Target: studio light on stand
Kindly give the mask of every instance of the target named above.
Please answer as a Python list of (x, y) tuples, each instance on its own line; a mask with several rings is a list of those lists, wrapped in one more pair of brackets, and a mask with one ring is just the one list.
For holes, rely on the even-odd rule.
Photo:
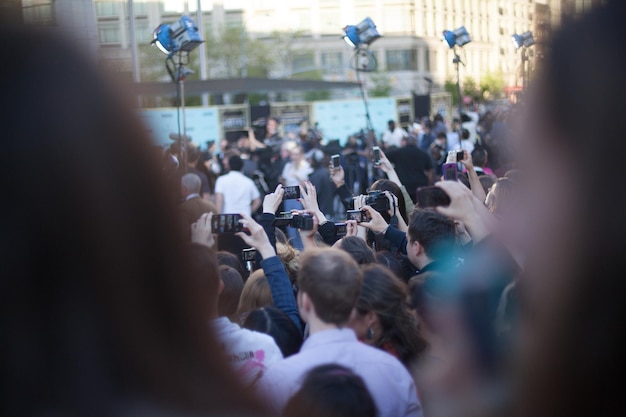
[(516, 34), (512, 35), (512, 40), (517, 51), (521, 49), (522, 73), (522, 86), (523, 96), (526, 93), (528, 86), (530, 75), (530, 70), (528, 62), (529, 59), (527, 49), (535, 44), (535, 41), (531, 31), (527, 31), (521, 34)]
[[(183, 167), (185, 173), (187, 169), (187, 143), (189, 139), (186, 134), (185, 109), (184, 81), (187, 75), (194, 72), (185, 66), (189, 65), (189, 53), (198, 47), (203, 41), (200, 36), (194, 21), (190, 17), (183, 15), (179, 20), (171, 24), (161, 24), (154, 30), (152, 44), (156, 46), (160, 51), (167, 55), (165, 62), (167, 70), (173, 82), (177, 84), (178, 135), (175, 137), (179, 144), (180, 154), (181, 159), (180, 163)], [(182, 115), (182, 130), (181, 127), (181, 113)], [(171, 134), (170, 138), (174, 139)]]
[[(459, 120), (461, 120), (463, 111), (463, 102), (460, 83), (460, 64), (465, 65), (457, 51), (457, 48), (461, 48), (465, 45), (471, 42), (470, 36), (464, 25), (452, 31), (448, 30), (443, 31), (443, 41), (454, 52), (453, 64), (455, 64), (456, 72), (456, 83), (458, 96), (459, 100), (458, 105)], [(463, 135), (462, 128), (460, 128), (458, 133), (459, 137), (459, 144), (462, 150), (463, 149), (462, 145)]]
[[(368, 133), (368, 138), (373, 131), (373, 127), (369, 111), (367, 94), (364, 83), (360, 77), (360, 72), (371, 72), (377, 70), (377, 62), (375, 57), (369, 48), (372, 43), (381, 37), (381, 36), (371, 18), (367, 17), (357, 25), (348, 25), (343, 28), (344, 33), (343, 38), (346, 43), (355, 51), (350, 66), (356, 73), (357, 82), (359, 85), (362, 98), (364, 103), (366, 115), (366, 122)], [(374, 143), (376, 139), (374, 135)]]

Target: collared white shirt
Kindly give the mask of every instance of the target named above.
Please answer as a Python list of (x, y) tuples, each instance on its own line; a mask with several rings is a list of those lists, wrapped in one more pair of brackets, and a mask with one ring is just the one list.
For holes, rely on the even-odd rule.
[(356, 374), (362, 377), (377, 406), (379, 417), (400, 417), (404, 416), (419, 417), (423, 415), (422, 408), (417, 397), (416, 385), (404, 366), (396, 358), (381, 350), (359, 342), (352, 330), (347, 328), (321, 331), (313, 334), (305, 341), (299, 353), (270, 366), (257, 385), (260, 395), (265, 398), (276, 415), (280, 415), (289, 399), (299, 390), (308, 372), (319, 365), (335, 363), (349, 368)]
[(229, 171), (231, 172), (217, 178), (215, 189), (215, 193), (219, 193), (223, 195), (223, 205), (221, 212), (225, 214), (230, 214), (243, 213), (251, 216), (251, 202), (255, 199), (261, 197), (258, 189), (252, 180), (238, 171)]

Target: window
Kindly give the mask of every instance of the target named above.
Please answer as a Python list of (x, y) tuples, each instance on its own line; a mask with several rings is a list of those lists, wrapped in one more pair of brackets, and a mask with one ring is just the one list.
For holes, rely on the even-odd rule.
[(343, 56), (342, 52), (330, 52), (326, 53), (321, 53), (321, 62), (322, 70), (324, 75), (338, 75), (343, 74), (344, 70)]
[(25, 23), (41, 25), (53, 25), (55, 22), (53, 9), (51, 0), (35, 1), (24, 0), (22, 4), (23, 6), (23, 18)]
[(313, 52), (304, 52), (295, 54), (292, 61), (292, 75), (295, 75), (310, 71), (316, 70), (314, 56)]
[(386, 69), (389, 71), (417, 71), (417, 57), (416, 50), (412, 49), (413, 50), (390, 50), (386, 51)]
[(139, 44), (149, 44), (152, 40), (153, 36), (152, 31), (147, 22), (135, 22), (135, 30), (136, 42)]
[(96, 8), (96, 13), (97, 17), (117, 17), (119, 14), (119, 2), (107, 1), (95, 2)]
[(105, 44), (120, 43), (121, 41), (120, 27), (119, 24), (102, 24), (98, 26), (99, 41), (101, 44)]

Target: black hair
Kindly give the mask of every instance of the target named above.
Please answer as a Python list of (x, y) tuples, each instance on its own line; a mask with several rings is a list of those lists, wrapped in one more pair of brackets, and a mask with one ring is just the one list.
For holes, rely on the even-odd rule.
[(244, 328), (264, 333), (270, 335), (274, 340), (285, 358), (294, 354), (298, 353), (303, 342), (303, 336), (288, 316), (282, 311), (270, 306), (266, 306), (249, 312), (242, 326)]
[(484, 147), (480, 146), (476, 146), (474, 150), (472, 151), (471, 155), (472, 161), (474, 166), (483, 167), (486, 165), (487, 161), (488, 154)]
[(356, 236), (347, 236), (342, 239), (339, 246), (341, 249), (349, 253), (352, 258), (360, 265), (370, 264), (376, 262), (375, 256), (373, 251), (368, 247), (366, 242), (362, 239)]
[(404, 279), (404, 273), (401, 261), (398, 257), (387, 250), (382, 250), (375, 253), (376, 262), (381, 265), (386, 267), (394, 273), (399, 279)]
[(447, 139), (447, 136), (445, 132), (439, 132), (436, 137), (437, 138)]
[(236, 155), (233, 155), (228, 158), (228, 165), (232, 171), (241, 171), (243, 167), (243, 161), (240, 156)]
[(337, 364), (328, 364), (313, 368), (306, 376), (300, 389), (288, 402), (283, 415), (285, 417), (374, 417), (378, 414), (376, 405), (372, 396), (362, 378), (349, 369)]
[(456, 229), (453, 221), (441, 214), (431, 209), (416, 209), (412, 214), (409, 225), (408, 234), (411, 242), (417, 241), (424, 249), (427, 256), (434, 260), (449, 256), (454, 250), (456, 235)]

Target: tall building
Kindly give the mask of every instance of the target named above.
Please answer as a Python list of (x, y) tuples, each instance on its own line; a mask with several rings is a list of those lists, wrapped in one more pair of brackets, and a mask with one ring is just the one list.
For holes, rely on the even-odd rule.
[[(200, 3), (205, 33), (216, 36), (225, 28), (230, 28), (243, 36), (241, 44), (233, 45), (230, 60), (225, 63), (208, 62), (207, 76), (220, 76), (220, 66), (236, 67), (236, 74), (247, 74), (246, 38), (265, 43), (269, 48), (269, 54), (276, 58), (274, 67), (268, 72), (271, 77), (286, 77), (302, 75), (314, 70), (326, 80), (357, 80), (357, 74), (352, 68), (353, 52), (341, 39), (343, 26), (357, 23), (367, 16), (373, 19), (383, 37), (372, 44), (371, 49), (378, 63), (378, 69), (387, 75), (393, 96), (442, 90), (446, 80), (455, 81), (456, 75), (452, 52), (442, 41), (442, 31), (455, 29), (463, 25), (469, 32), (473, 41), (460, 50), (461, 61), (460, 74), (462, 84), (469, 76), (478, 82), (488, 75), (501, 78), (506, 86), (519, 86), (521, 82), (521, 60), (512, 43), (511, 35), (529, 30), (534, 32), (538, 42), (530, 57), (532, 62), (541, 58), (543, 45), (564, 14), (573, 16), (601, 3), (601, 0), (283, 0), (134, 0), (135, 36), (138, 45), (137, 64), (133, 65), (129, 19), (129, 0), (23, 0), (25, 21), (67, 27), (108, 66), (132, 79), (136, 66), (142, 71), (143, 79), (160, 79), (145, 74), (163, 74), (163, 58), (148, 47), (153, 29), (163, 22), (173, 22), (184, 12), (196, 17), (196, 8)], [(280, 36), (289, 38), (288, 45), (275, 43)], [(369, 86), (373, 85), (372, 77), (365, 76)]]

